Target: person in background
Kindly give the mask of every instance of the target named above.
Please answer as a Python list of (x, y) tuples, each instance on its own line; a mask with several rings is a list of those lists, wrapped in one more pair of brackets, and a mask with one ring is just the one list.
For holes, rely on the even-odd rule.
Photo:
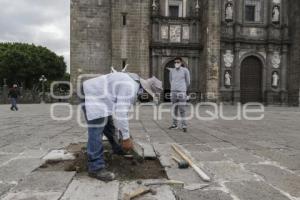
[(11, 108), (9, 108), (13, 111), (18, 111), (17, 102), (19, 95), (20, 97), (20, 92), (17, 86), (17, 84), (15, 84), (14, 83), (13, 88), (10, 89), (8, 95), (9, 99), (10, 97), (11, 103)]
[(186, 113), (187, 92), (188, 88), (190, 85), (190, 74), (189, 70), (185, 67), (183, 65), (182, 58), (178, 57), (176, 58), (175, 59), (175, 68), (171, 68), (169, 76), (170, 80), (171, 90), (172, 114), (173, 122), (169, 129), (177, 129), (178, 127), (178, 116), (179, 118), (178, 112), (180, 113), (181, 121), (181, 127), (185, 133), (186, 131), (187, 133)]

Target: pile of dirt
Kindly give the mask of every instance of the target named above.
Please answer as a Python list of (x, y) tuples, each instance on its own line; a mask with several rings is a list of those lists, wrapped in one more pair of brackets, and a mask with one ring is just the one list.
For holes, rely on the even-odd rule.
[[(128, 158), (121, 156), (115, 155), (110, 153), (110, 146), (107, 144), (105, 144), (105, 151), (104, 155), (108, 170), (109, 170), (115, 173), (118, 180), (125, 180), (148, 179), (158, 179), (167, 178), (167, 176), (164, 169), (161, 165), (158, 159), (145, 160), (133, 153), (134, 157)], [(42, 165), (39, 170), (46, 171), (75, 171), (80, 174), (87, 172), (87, 164), (88, 162), (85, 143), (78, 144), (72, 144), (66, 148), (67, 151), (73, 153), (77, 159), (69, 161), (49, 161)]]

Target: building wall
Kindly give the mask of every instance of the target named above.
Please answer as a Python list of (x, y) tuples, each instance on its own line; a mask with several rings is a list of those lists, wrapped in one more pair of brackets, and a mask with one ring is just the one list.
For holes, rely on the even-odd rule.
[(288, 75), (289, 77), (288, 87), (289, 91), (289, 104), (292, 105), (299, 105), (300, 80), (300, 12), (299, 14), (300, 6), (300, 1), (298, 0), (290, 0), (289, 3), (289, 15), (290, 35), (291, 39), (290, 54), (289, 61), (290, 59), (289, 66), (290, 66)]
[[(123, 66), (123, 62), (130, 65), (128, 71), (140, 74), (141, 76), (145, 78), (149, 77), (149, 71), (150, 67), (149, 54), (150, 26), (150, 0), (112, 0), (112, 58), (112, 64), (115, 68), (120, 70)], [(123, 16), (126, 16), (126, 25), (123, 24)]]
[(106, 73), (110, 72), (112, 50), (111, 45), (111, 0), (71, 0), (71, 81), (73, 84), (75, 91), (77, 87), (77, 79), (80, 74), (93, 74)]
[[(261, 19), (263, 21), (250, 23), (245, 21), (244, 10), (245, 7), (244, 0), (234, 1), (226, 0), (222, 0), (221, 13), (221, 52), (220, 85), (221, 101), (240, 102), (241, 98), (241, 74), (243, 60), (250, 56), (254, 56), (259, 59), (262, 65), (262, 85), (261, 90), (262, 102), (273, 104), (287, 104), (287, 81), (289, 38), (287, 24), (288, 26), (287, 9), (287, 0), (282, 0), (280, 4), (278, 4), (273, 1), (262, 0)], [(234, 11), (233, 16), (233, 20), (229, 22), (225, 20), (225, 13), (226, 3), (233, 2)], [(280, 23), (276, 24), (272, 23), (272, 12), (275, 5), (280, 5)], [(272, 87), (272, 75), (275, 71), (278, 73), (280, 79), (278, 87)], [(232, 78), (230, 86), (226, 86), (224, 77), (226, 72), (229, 72)], [(226, 66), (225, 57), (229, 57), (232, 56), (233, 58), (231, 66)], [(278, 66), (274, 64), (279, 61)], [(275, 56), (279, 55), (279, 59)]]

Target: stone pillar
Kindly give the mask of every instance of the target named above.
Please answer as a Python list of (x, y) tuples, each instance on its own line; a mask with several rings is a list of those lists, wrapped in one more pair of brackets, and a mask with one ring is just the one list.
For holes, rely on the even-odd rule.
[(208, 13), (207, 21), (208, 19), (207, 26), (207, 31), (206, 50), (206, 63), (207, 67), (206, 74), (206, 88), (205, 95), (207, 101), (218, 102), (219, 100), (219, 85), (220, 53), (220, 34), (221, 22), (220, 18), (221, 10), (221, 0), (208, 0), (208, 8), (207, 15)]
[(234, 78), (234, 83), (233, 87), (234, 93), (234, 102), (236, 103), (240, 102), (240, 96), (241, 98), (240, 91), (240, 75), (241, 69), (239, 56), (240, 52), (240, 44), (238, 43), (236, 43), (234, 49), (234, 62), (233, 67), (234, 75), (233, 80)]
[(263, 78), (265, 84), (263, 86), (264, 97), (264, 101), (266, 104), (270, 103), (270, 102), (272, 95), (272, 88), (271, 84), (272, 80), (272, 71), (273, 67), (272, 64), (273, 46), (269, 44), (267, 47), (266, 52), (266, 69), (264, 69)]
[(281, 79), (280, 83), (281, 87), (281, 102), (282, 104), (286, 104), (287, 102), (287, 74), (288, 58), (287, 60), (288, 53), (288, 49), (287, 45), (284, 45), (282, 48), (282, 54), (281, 63), (282, 61), (281, 68)]

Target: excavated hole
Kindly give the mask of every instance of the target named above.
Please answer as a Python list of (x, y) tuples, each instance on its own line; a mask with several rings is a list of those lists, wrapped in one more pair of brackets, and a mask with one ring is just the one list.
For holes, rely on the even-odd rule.
[[(122, 156), (114, 155), (110, 154), (111, 149), (109, 144), (105, 142), (104, 145), (105, 152), (104, 155), (107, 166), (109, 170), (115, 173), (118, 180), (125, 180), (148, 179), (160, 179), (167, 178), (166, 172), (162, 166), (157, 158), (153, 159), (147, 159), (143, 160), (142, 158), (135, 155), (133, 158), (126, 158)], [(87, 174), (87, 164), (86, 143), (81, 143), (79, 144), (72, 144), (67, 147), (66, 150), (74, 154), (76, 158), (75, 160), (67, 161), (48, 161), (44, 164), (37, 170), (42, 171), (75, 171), (79, 174)]]

